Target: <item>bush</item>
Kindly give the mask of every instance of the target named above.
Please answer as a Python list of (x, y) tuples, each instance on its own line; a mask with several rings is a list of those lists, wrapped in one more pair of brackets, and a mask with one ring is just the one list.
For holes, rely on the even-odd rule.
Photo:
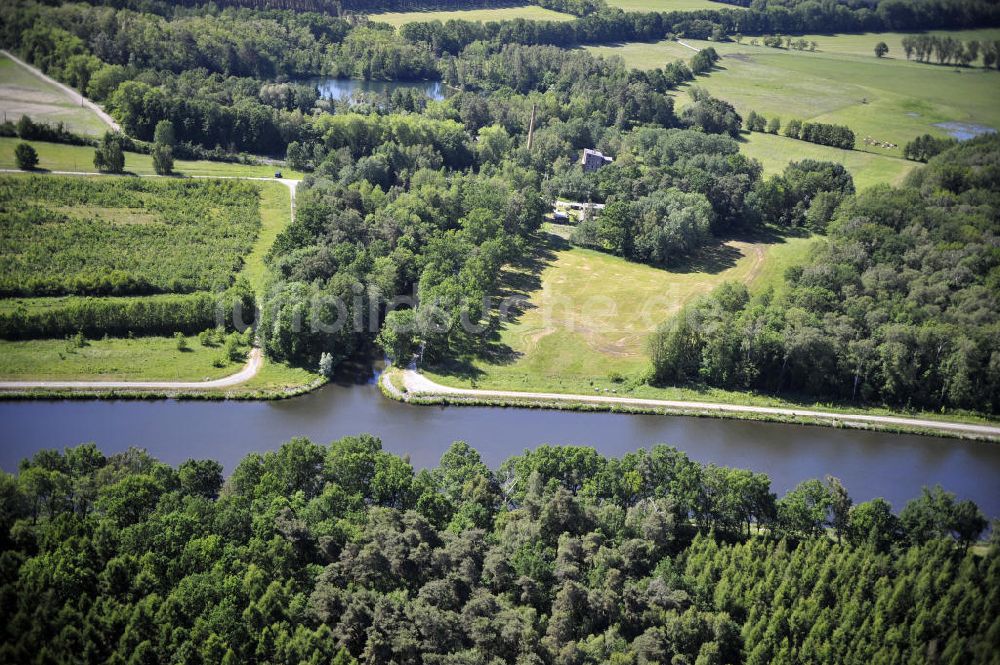
[(154, 169), (158, 175), (170, 175), (173, 171), (173, 156), (171, 147), (163, 144), (156, 144), (153, 148), (151, 152)]
[(38, 164), (39, 160), (36, 150), (30, 145), (26, 143), (19, 143), (15, 148), (15, 159), (17, 167), (22, 170), (33, 170)]
[(179, 332), (175, 332), (174, 337), (176, 344), (177, 349), (180, 351), (187, 351), (189, 347), (188, 346), (186, 339), (183, 333)]
[(108, 131), (95, 151), (94, 165), (100, 172), (119, 173), (123, 173), (125, 165), (125, 157), (121, 138), (117, 135)]

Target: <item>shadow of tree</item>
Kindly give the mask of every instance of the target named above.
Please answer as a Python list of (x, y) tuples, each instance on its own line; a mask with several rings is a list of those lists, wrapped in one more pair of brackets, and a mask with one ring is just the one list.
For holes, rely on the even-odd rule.
[(478, 360), (495, 365), (513, 364), (523, 355), (502, 340), (502, 332), (510, 325), (516, 324), (525, 313), (536, 307), (530, 300), (531, 294), (542, 288), (541, 273), (555, 261), (557, 252), (569, 249), (570, 243), (556, 234), (540, 231), (533, 238), (527, 251), (515, 261), (503, 269), (497, 288), (491, 299), (492, 307), (486, 317), (485, 328), (481, 333), (469, 335), (459, 353), (453, 358), (440, 360), (429, 365), (436, 371), (473, 381), (484, 373), (473, 364)]

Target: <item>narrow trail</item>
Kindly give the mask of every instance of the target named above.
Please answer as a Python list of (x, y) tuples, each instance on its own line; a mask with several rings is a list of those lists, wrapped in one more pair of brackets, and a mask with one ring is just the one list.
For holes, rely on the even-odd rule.
[[(0, 381), (0, 391), (17, 391), (55, 389), (80, 390), (191, 390), (225, 388), (243, 383), (256, 376), (263, 364), (263, 357), (259, 347), (253, 347), (249, 355), (247, 364), (237, 373), (217, 379), (204, 381)], [(279, 182), (289, 188), (291, 212), (291, 220), (294, 221), (296, 192), (300, 180), (269, 177), (196, 175), (188, 176), (164, 176), (153, 174), (143, 174), (135, 177), (162, 178), (173, 178), (225, 179)], [(96, 176), (121, 175), (95, 172), (65, 171), (45, 171), (41, 175)], [(12, 169), (0, 169), (0, 173), (35, 173)]]
[(660, 408), (709, 414), (756, 414), (772, 416), (802, 418), (824, 421), (829, 424), (840, 423), (871, 424), (894, 427), (909, 427), (941, 432), (994, 439), (1000, 439), (1000, 426), (923, 419), (900, 416), (883, 416), (859, 413), (835, 413), (803, 409), (741, 405), (694, 401), (664, 400), (603, 395), (583, 395), (535, 392), (523, 392), (459, 388), (441, 385), (412, 369), (406, 369), (401, 371), (406, 394), (402, 393), (385, 378), (381, 379), (382, 385), (395, 397), (405, 400), (410, 396), (423, 397), (458, 396), (520, 400), (540, 400)]
[(683, 41), (679, 39), (676, 41), (681, 45), (687, 48), (696, 52), (700, 52), (702, 50), (698, 48), (690, 45)]
[(40, 70), (5, 49), (0, 49), (1, 53), (17, 64), (45, 82), (58, 88), (75, 103), (87, 108), (92, 111), (112, 130), (118, 132), (122, 131), (119, 124), (97, 104), (82, 95), (74, 89), (50, 77)]

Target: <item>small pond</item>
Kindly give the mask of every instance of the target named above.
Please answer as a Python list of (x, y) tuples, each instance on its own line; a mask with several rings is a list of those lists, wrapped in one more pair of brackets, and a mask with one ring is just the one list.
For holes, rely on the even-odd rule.
[(943, 129), (950, 135), (960, 141), (968, 140), (984, 134), (997, 133), (996, 129), (991, 127), (975, 123), (955, 122), (943, 122), (941, 123), (935, 123), (934, 126)]
[(445, 86), (441, 81), (392, 81), (349, 79), (326, 77), (315, 77), (302, 82), (316, 86), (322, 99), (346, 101), (358, 93), (367, 93), (381, 96), (390, 94), (398, 89), (415, 89), (435, 100), (444, 100)]

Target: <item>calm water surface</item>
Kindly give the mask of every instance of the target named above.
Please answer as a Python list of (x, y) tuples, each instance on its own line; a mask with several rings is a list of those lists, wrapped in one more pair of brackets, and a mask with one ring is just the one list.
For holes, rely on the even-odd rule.
[(218, 459), (230, 471), (247, 452), (271, 450), (295, 435), (324, 443), (344, 435), (368, 432), (380, 436), (387, 451), (408, 455), (416, 467), (434, 466), (452, 441), (462, 439), (474, 446), (493, 468), (507, 457), (542, 443), (592, 445), (605, 455), (618, 456), (643, 446), (664, 442), (682, 449), (695, 460), (767, 472), (779, 496), (802, 480), (832, 474), (842, 479), (856, 502), (882, 495), (898, 508), (926, 485), (939, 483), (960, 497), (974, 499), (990, 517), (1000, 517), (1000, 445), (941, 438), (718, 419), (493, 408), (412, 406), (384, 399), (374, 385), (330, 386), (305, 396), (278, 402), (92, 401), (0, 402), (0, 469), (15, 471), (18, 460), (43, 448), (59, 448), (93, 440), (107, 455), (137, 444), (148, 449), (155, 457), (175, 465), (191, 457)]
[(305, 80), (304, 83), (317, 86), (321, 99), (346, 100), (356, 93), (374, 93), (379, 95), (390, 94), (397, 89), (415, 89), (422, 92), (433, 100), (444, 100), (445, 87), (441, 81), (379, 81), (322, 77)]

